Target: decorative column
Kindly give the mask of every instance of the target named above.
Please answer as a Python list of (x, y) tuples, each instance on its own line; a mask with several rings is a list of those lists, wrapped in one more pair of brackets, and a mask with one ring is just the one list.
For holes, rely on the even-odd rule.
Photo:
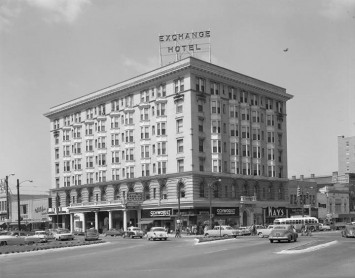
[(70, 230), (72, 234), (74, 231), (74, 214), (72, 213), (70, 213)]
[(125, 207), (123, 210), (123, 230), (126, 231), (127, 231), (127, 210)]
[(82, 230), (82, 232), (85, 232), (86, 230), (86, 214), (84, 211), (83, 215)]
[(95, 229), (98, 230), (98, 211), (95, 211)]
[(109, 211), (109, 225), (108, 229), (111, 229), (112, 227), (112, 211)]

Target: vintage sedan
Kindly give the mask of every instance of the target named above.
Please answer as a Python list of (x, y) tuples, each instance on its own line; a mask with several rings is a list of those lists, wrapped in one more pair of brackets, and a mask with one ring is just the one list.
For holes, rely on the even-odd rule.
[(54, 239), (57, 240), (61, 241), (62, 240), (74, 240), (74, 236), (73, 233), (72, 233), (67, 229), (59, 229), (59, 231), (58, 229), (54, 235)]
[(136, 237), (143, 238), (144, 233), (143, 232), (140, 228), (136, 227), (129, 227), (125, 233), (124, 233), (123, 237), (127, 237), (134, 238)]
[(99, 238), (99, 234), (98, 230), (94, 229), (95, 228), (91, 228), (89, 229), (85, 232), (85, 236), (84, 237), (85, 241), (94, 240), (98, 240)]
[(168, 236), (168, 235), (164, 227), (152, 227), (148, 233), (147, 231), (147, 240), (158, 240), (156, 239), (163, 240), (167, 240)]
[(284, 241), (292, 242), (291, 241), (297, 242), (298, 235), (292, 225), (275, 225), (272, 230), (269, 236), (270, 243), (272, 243), (276, 240), (279, 242)]
[(31, 235), (29, 235), (25, 237), (25, 241), (27, 244), (38, 243), (44, 243), (48, 241), (48, 235), (46, 231), (35, 231), (35, 233)]
[(242, 236), (246, 236), (251, 235), (251, 233), (250, 229), (249, 229), (246, 227), (238, 227), (237, 229), (236, 227), (237, 235)]
[(345, 238), (351, 237), (355, 237), (355, 225), (346, 225), (344, 229), (343, 231), (342, 229), (341, 235), (342, 233), (342, 237), (347, 237)]
[(124, 235), (124, 231), (121, 229), (115, 229), (114, 228), (107, 230), (104, 234), (104, 236), (112, 236), (110, 237), (122, 236)]
[(228, 225), (222, 225), (220, 226), (216, 226), (212, 229), (209, 229), (204, 232), (204, 236), (207, 237), (226, 237), (224, 238), (233, 237), (237, 237), (238, 233), (238, 231), (230, 226)]
[(24, 245), (25, 243), (25, 239), (26, 235), (28, 234), (22, 231), (8, 231), (7, 233), (0, 235), (0, 246), (11, 245)]

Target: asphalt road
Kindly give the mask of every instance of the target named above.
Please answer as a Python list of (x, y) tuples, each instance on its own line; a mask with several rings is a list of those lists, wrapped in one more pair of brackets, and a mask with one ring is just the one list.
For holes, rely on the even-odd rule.
[(155, 277), (171, 278), (178, 277), (214, 277), (218, 278), (227, 277), (299, 277), (337, 277), (355, 277), (355, 239), (346, 239), (341, 237), (339, 232), (324, 232), (315, 234), (311, 237), (300, 237), (296, 243), (271, 243), (266, 239), (255, 237), (243, 237), (203, 244), (196, 244), (192, 237), (179, 239), (171, 238), (166, 241), (150, 241), (139, 239), (103, 238), (106, 243), (97, 245), (14, 254), (0, 255), (0, 278), (20, 277), (39, 278), (73, 277), (77, 278), (106, 277), (142, 277), (146, 278)]

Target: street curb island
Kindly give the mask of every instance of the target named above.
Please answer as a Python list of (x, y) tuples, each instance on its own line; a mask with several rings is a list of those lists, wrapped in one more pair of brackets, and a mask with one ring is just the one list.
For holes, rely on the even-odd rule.
[(3, 255), (18, 253), (32, 252), (35, 251), (46, 250), (62, 248), (75, 247), (93, 245), (99, 244), (106, 243), (106, 242), (100, 239), (96, 241), (62, 241), (58, 242), (42, 243), (38, 243), (30, 245), (1, 246), (0, 249), (0, 256)]

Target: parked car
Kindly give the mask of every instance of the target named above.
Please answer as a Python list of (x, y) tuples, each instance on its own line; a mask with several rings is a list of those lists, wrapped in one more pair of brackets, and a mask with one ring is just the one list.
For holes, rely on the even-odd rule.
[(59, 231), (58, 229), (54, 235), (54, 239), (57, 240), (61, 241), (62, 240), (74, 240), (74, 235), (67, 229), (59, 229)]
[(29, 235), (25, 237), (25, 241), (27, 244), (38, 243), (48, 242), (48, 235), (46, 231), (35, 231), (35, 233), (31, 235)]
[(22, 231), (8, 231), (7, 233), (0, 235), (0, 246), (11, 245), (21, 245), (25, 244), (25, 238), (27, 235), (28, 234)]
[(127, 232), (124, 233), (124, 237), (136, 238), (135, 237), (143, 238), (144, 233), (143, 232), (140, 228), (136, 227), (129, 227), (128, 229), (127, 227)]
[(92, 240), (98, 240), (99, 238), (99, 234), (98, 230), (94, 229), (95, 228), (91, 228), (89, 229), (85, 232), (85, 236), (84, 237), (85, 241)]
[(268, 227), (264, 228), (258, 228), (257, 231), (257, 235), (262, 238), (267, 237), (269, 237), (270, 234), (274, 226), (275, 225), (269, 225)]
[(327, 225), (320, 223), (319, 226), (319, 231), (330, 231), (331, 229), (332, 228), (328, 225)]
[(168, 235), (165, 228), (163, 227), (152, 227), (148, 233), (147, 231), (147, 240), (157, 240), (155, 239), (163, 240), (167, 240), (168, 236)]
[(342, 233), (342, 237), (347, 237), (345, 238), (351, 237), (355, 237), (355, 225), (346, 225), (344, 229), (343, 231), (342, 229), (341, 235)]
[(250, 228), (249, 230), (247, 227), (246, 227), (238, 227), (237, 229), (236, 227), (237, 235), (242, 236), (252, 235), (251, 234)]
[(296, 242), (298, 237), (298, 235), (293, 226), (291, 225), (275, 225), (272, 230), (269, 236), (270, 243), (273, 243), (274, 240), (277, 240), (278, 242), (282, 241), (286, 241), (285, 240), (289, 242), (293, 241)]
[(226, 225), (222, 225), (220, 226), (216, 226), (212, 229), (209, 229), (204, 232), (204, 236), (209, 237), (236, 237), (238, 234), (236, 230), (230, 226)]
[(124, 231), (121, 229), (115, 229), (114, 228), (107, 230), (104, 234), (104, 236), (112, 236), (110, 237), (122, 236), (124, 235)]

